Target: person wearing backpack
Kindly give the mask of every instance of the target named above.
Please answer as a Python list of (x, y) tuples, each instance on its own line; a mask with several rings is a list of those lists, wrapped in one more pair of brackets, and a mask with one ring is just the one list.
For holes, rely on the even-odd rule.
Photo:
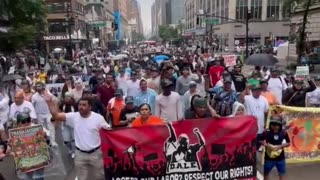
[(264, 168), (264, 180), (268, 180), (269, 174), (274, 167), (276, 167), (278, 171), (279, 176), (279, 180), (284, 180), (286, 173), (286, 168), (285, 155), (284, 148), (289, 147), (290, 145), (290, 140), (287, 132), (282, 127), (282, 118), (279, 116), (274, 116), (276, 117), (271, 117), (271, 118), (268, 129), (264, 131), (263, 135), (262, 135), (260, 143), (265, 146), (266, 150), (265, 149), (265, 154), (264, 161), (265, 159)]

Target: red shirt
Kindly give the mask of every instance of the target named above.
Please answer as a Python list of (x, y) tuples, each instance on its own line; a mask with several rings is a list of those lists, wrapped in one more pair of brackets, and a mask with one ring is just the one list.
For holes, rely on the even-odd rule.
[(97, 94), (101, 95), (100, 96), (100, 99), (102, 103), (103, 103), (105, 107), (107, 107), (109, 100), (114, 97), (115, 90), (113, 86), (101, 85), (100, 85), (97, 90)]
[(213, 66), (209, 69), (209, 73), (211, 81), (211, 85), (214, 87), (219, 80), (220, 80), (224, 70), (224, 67), (220, 66)]

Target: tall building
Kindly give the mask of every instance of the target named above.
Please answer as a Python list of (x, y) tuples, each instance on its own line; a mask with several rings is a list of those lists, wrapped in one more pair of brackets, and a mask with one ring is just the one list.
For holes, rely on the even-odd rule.
[(127, 18), (128, 16), (129, 31), (129, 39), (132, 41), (136, 41), (139, 35), (143, 34), (142, 20), (141, 17), (141, 10), (140, 5), (137, 0), (128, 0), (128, 9), (130, 9), (126, 12), (128, 12)]
[(159, 26), (162, 25), (168, 24), (169, 18), (168, 18), (170, 15), (168, 11), (168, 0), (155, 0), (154, 4), (153, 4), (151, 9), (152, 11), (152, 31), (153, 35), (157, 35), (158, 33)]
[[(229, 47), (230, 50), (233, 50), (235, 46), (244, 46), (246, 39), (246, 27), (245, 23), (248, 10), (251, 14), (251, 18), (249, 21), (249, 45), (256, 44), (261, 44), (263, 45), (272, 43), (274, 39), (287, 39), (289, 32), (289, 20), (287, 17), (283, 17), (282, 6), (282, 0), (186, 0), (186, 24), (187, 30), (185, 35), (190, 36), (199, 44), (205, 44), (208, 42), (212, 43), (213, 42), (218, 44), (222, 47)], [(198, 15), (202, 13), (209, 15), (207, 17)], [(208, 41), (209, 38), (213, 41)]]
[[(82, 48), (86, 46), (87, 42), (87, 29), (85, 20), (84, 7), (84, 0), (46, 0), (46, 5), (48, 10), (47, 21), (47, 28), (48, 26), (47, 34), (42, 37), (46, 45), (47, 52), (51, 52), (55, 48), (60, 48), (64, 49), (69, 43), (71, 39), (74, 48)], [(70, 37), (69, 34), (71, 34), (71, 38)]]
[(181, 18), (182, 20), (185, 16), (185, 0), (168, 0), (168, 2), (167, 3), (169, 8), (168, 9), (169, 11), (168, 16), (169, 14), (168, 21), (169, 19), (168, 24), (180, 24)]
[(106, 47), (106, 42), (110, 40), (112, 40), (113, 34), (113, 27), (112, 29), (113, 18), (112, 14), (108, 13), (107, 8), (107, 7), (110, 6), (109, 2), (111, 1), (99, 0), (86, 0), (85, 3), (85, 14), (86, 22), (89, 24), (88, 29), (90, 31), (89, 36), (90, 40), (94, 38), (99, 40), (99, 43), (94, 46)]

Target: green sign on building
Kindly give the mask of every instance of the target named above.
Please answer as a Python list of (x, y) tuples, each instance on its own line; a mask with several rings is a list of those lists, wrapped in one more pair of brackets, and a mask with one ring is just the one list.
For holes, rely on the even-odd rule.
[(101, 28), (106, 27), (107, 23), (106, 25), (106, 21), (92, 21), (88, 23), (90, 24), (90, 25), (95, 28)]
[(206, 24), (211, 25), (215, 25), (219, 24), (219, 19), (206, 19), (205, 22)]

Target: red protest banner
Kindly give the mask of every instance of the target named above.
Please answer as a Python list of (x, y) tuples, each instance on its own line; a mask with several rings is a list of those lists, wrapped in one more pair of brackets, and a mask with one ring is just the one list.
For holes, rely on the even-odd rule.
[(119, 180), (123, 179), (146, 180), (190, 180), (201, 179), (218, 180), (245, 179), (256, 180), (256, 158), (255, 154), (257, 125), (254, 117), (250, 116), (242, 116), (234, 118), (221, 118), (217, 120), (210, 119), (198, 120), (188, 120), (176, 122), (165, 126), (147, 126), (136, 128), (128, 128), (111, 131), (101, 130), (101, 147), (105, 168), (105, 175), (107, 180)]

